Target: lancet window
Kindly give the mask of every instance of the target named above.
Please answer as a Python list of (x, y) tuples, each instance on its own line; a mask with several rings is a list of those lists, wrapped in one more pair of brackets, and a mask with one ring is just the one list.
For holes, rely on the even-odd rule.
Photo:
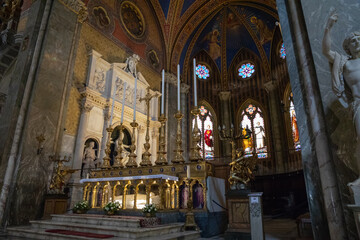
[[(196, 119), (201, 136), (200, 147), (201, 147), (200, 154), (201, 156), (207, 160), (212, 160), (214, 157), (214, 144), (213, 127), (214, 129), (213, 117), (211, 113), (204, 105), (200, 106), (200, 114)], [(195, 123), (195, 119), (193, 119), (192, 126), (194, 127)]]
[(296, 151), (297, 151), (301, 150), (301, 147), (299, 137), (299, 132), (298, 127), (296, 114), (294, 106), (293, 97), (292, 91), (289, 96), (289, 111), (291, 128), (292, 138), (295, 150)]
[(251, 132), (250, 138), (242, 140), (243, 147), (246, 156), (250, 157), (254, 154), (259, 158), (267, 158), (268, 156), (267, 150), (266, 137), (265, 124), (262, 110), (256, 105), (252, 104), (248, 104), (245, 109), (242, 110), (240, 118), (240, 125), (243, 136), (247, 133)]

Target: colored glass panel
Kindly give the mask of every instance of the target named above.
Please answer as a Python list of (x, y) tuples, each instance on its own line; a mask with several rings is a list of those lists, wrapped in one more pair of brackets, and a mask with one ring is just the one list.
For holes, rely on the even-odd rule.
[(253, 65), (250, 63), (245, 63), (247, 64), (242, 64), (240, 68), (238, 70), (238, 75), (243, 78), (247, 78), (251, 77), (254, 72), (255, 72), (254, 65)]
[(280, 58), (285, 59), (286, 57), (286, 50), (284, 46), (284, 43), (282, 43), (280, 50)]
[[(201, 140), (200, 141), (200, 156), (204, 158), (204, 155), (206, 160), (212, 160), (214, 157), (214, 149), (213, 128), (214, 126), (211, 118), (211, 114), (204, 106), (200, 106), (200, 114), (204, 117), (200, 118), (198, 115), (196, 119), (198, 127), (200, 131)], [(193, 128), (195, 124), (195, 119), (193, 119), (192, 126)]]
[(200, 109), (200, 113), (202, 116), (206, 116), (204, 115), (209, 111), (203, 106), (201, 106)]
[(210, 76), (209, 71), (206, 67), (207, 66), (202, 65), (198, 65), (196, 68), (196, 75), (197, 75), (199, 79), (203, 79), (205, 80)]
[(290, 99), (290, 106), (289, 110), (291, 126), (292, 136), (293, 141), (294, 145), (295, 151), (297, 151), (301, 150), (301, 146), (300, 144), (298, 126), (297, 121), (296, 114), (294, 106), (292, 99), (292, 94), (291, 92)]

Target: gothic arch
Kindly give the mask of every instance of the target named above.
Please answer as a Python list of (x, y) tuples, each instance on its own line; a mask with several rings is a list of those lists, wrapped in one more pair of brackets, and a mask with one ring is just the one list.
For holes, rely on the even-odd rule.
[[(263, 118), (265, 131), (265, 143), (267, 156), (264, 158), (269, 159), (271, 158), (271, 151), (270, 130), (270, 126), (268, 114), (265, 107), (259, 102), (253, 99), (249, 98), (248, 99), (244, 101), (238, 109), (236, 114), (235, 131), (239, 132), (241, 130), (240, 128), (242, 113), (247, 107), (251, 104), (255, 106), (261, 110), (260, 116)], [(254, 127), (253, 125), (251, 129), (253, 138), (254, 140)], [(252, 151), (255, 152), (255, 150)]]

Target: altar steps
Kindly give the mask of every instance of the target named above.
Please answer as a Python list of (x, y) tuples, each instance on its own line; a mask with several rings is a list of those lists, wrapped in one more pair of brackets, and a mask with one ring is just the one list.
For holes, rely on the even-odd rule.
[[(176, 223), (160, 225), (146, 228), (140, 226), (140, 218), (138, 217), (110, 216), (94, 215), (70, 215), (52, 215), (52, 220), (36, 221), (30, 221), (31, 226), (19, 227), (11, 227), (7, 228), (9, 236), (24, 237), (28, 239), (54, 239), (58, 240), (69, 239), (119, 239), (117, 240), (134, 239), (161, 240), (175, 240), (179, 239), (186, 240), (191, 240), (200, 238), (200, 231), (193, 231), (181, 232), (181, 229), (184, 223)], [(68, 235), (56, 233), (46, 232), (46, 230), (55, 230), (65, 230), (80, 233), (84, 233), (104, 235), (111, 235), (114, 237), (108, 238), (98, 238)]]

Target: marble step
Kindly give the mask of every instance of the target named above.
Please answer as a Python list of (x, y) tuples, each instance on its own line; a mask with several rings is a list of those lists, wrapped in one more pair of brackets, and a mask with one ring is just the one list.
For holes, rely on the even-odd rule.
[(112, 216), (103, 215), (71, 214), (64, 214), (60, 215), (51, 215), (52, 217), (51, 221), (54, 222), (58, 222), (75, 223), (93, 225), (104, 226), (123, 227), (140, 228), (140, 220), (132, 217)]
[[(8, 238), (6, 239), (14, 239), (14, 237), (20, 237), (24, 239), (31, 240), (70, 240), (68, 239), (80, 240), (84, 239), (89, 240), (101, 240), (98, 238), (93, 238), (78, 236), (66, 235), (54, 233), (49, 233), (44, 230), (40, 231), (32, 229), (30, 226), (26, 226), (28, 227), (11, 227), (7, 228), (8, 234)], [(124, 240), (127, 238), (122, 238), (115, 237), (111, 238), (106, 238), (106, 240)]]
[(134, 239), (143, 237), (146, 238), (155, 236), (159, 236), (173, 233), (180, 232), (183, 223), (174, 223), (166, 225), (160, 225), (155, 227), (147, 228), (134, 228), (124, 227), (102, 226), (92, 225), (86, 224), (70, 223), (47, 221), (30, 221), (32, 229), (36, 231), (43, 231), (46, 229), (64, 229), (73, 231), (86, 232), (101, 234), (108, 234), (129, 239)]
[[(80, 240), (84, 239), (91, 240), (101, 240), (98, 238), (93, 238), (67, 235), (52, 233), (45, 232), (45, 230), (39, 231), (40, 230), (35, 230), (29, 227), (17, 227), (15, 228), (8, 228), (9, 234), (6, 239), (12, 240), (12, 239), (40, 240), (67, 240), (76, 239)], [(194, 240), (200, 238), (200, 231), (187, 231), (185, 232), (179, 232), (163, 235), (152, 237), (140, 237), (136, 239), (157, 240)], [(130, 238), (124, 237), (115, 237), (111, 238), (106, 238), (106, 240), (127, 240)]]

